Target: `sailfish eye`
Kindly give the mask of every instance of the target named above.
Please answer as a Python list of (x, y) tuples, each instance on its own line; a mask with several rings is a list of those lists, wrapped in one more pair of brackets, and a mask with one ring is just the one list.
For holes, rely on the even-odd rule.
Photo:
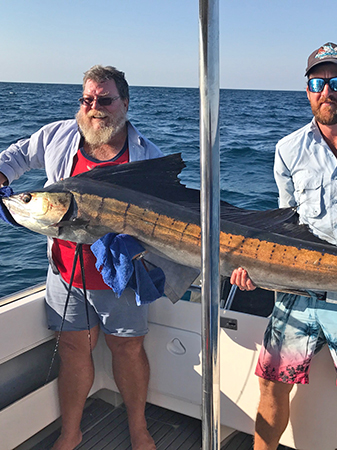
[(29, 193), (26, 193), (22, 195), (22, 201), (25, 203), (29, 203), (31, 201), (32, 197), (33, 196)]

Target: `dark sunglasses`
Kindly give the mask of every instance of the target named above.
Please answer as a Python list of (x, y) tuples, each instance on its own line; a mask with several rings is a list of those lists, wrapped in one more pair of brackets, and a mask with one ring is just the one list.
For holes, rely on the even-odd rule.
[(314, 93), (318, 93), (322, 92), (326, 84), (328, 84), (331, 90), (336, 91), (337, 91), (337, 77), (332, 77), (334, 78), (313, 78), (308, 80), (308, 85), (309, 91)]
[[(119, 96), (115, 96), (117, 97), (96, 97), (96, 99), (97, 103), (101, 106), (108, 106), (112, 104), (112, 102), (113, 102), (119, 98), (121, 97)], [(82, 105), (91, 106), (92, 106), (93, 102), (94, 102), (95, 98), (91, 97), (83, 97), (79, 99), (79, 101)]]

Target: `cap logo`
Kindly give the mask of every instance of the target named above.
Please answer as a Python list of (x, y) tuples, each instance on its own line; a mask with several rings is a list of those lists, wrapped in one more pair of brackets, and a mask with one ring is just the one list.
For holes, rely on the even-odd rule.
[(318, 50), (316, 56), (315, 54), (315, 58), (322, 59), (329, 57), (337, 57), (337, 46), (333, 47), (331, 43), (328, 44), (323, 46)]

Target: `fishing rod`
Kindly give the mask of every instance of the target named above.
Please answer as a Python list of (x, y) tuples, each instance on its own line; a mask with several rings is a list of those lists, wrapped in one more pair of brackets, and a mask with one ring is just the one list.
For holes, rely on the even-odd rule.
[(76, 245), (71, 276), (68, 288), (67, 296), (65, 304), (60, 328), (56, 341), (47, 376), (45, 382), (46, 385), (50, 380), (51, 372), (58, 352), (61, 336), (63, 329), (66, 316), (67, 309), (69, 302), (77, 262), (79, 260), (80, 263), (83, 292), (85, 301), (85, 305), (87, 322), (88, 335), (90, 354), (92, 358), (92, 342), (91, 337), (89, 315), (87, 293), (86, 287), (84, 266), (83, 255), (83, 244), (77, 243)]

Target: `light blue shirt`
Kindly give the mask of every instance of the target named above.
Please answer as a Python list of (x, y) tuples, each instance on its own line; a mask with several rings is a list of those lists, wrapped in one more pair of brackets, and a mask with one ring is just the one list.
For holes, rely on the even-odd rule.
[[(0, 154), (0, 170), (7, 178), (10, 183), (21, 176), (22, 174), (31, 169), (44, 169), (47, 176), (47, 185), (54, 183), (62, 178), (66, 178), (70, 176), (73, 163), (73, 159), (79, 148), (80, 141), (81, 137), (76, 120), (68, 120), (51, 123), (43, 127), (27, 139), (23, 139), (12, 145)], [(135, 161), (155, 158), (163, 156), (163, 154), (158, 147), (139, 133), (137, 129), (128, 121), (128, 134), (129, 156), (129, 161)]]
[[(73, 159), (79, 148), (81, 137), (76, 120), (69, 120), (54, 122), (43, 127), (33, 134), (27, 139), (23, 139), (13, 144), (7, 149), (0, 154), (0, 170), (7, 178), (10, 184), (13, 180), (17, 179), (26, 172), (32, 169), (44, 169), (47, 176), (46, 186), (70, 176), (73, 163)], [(128, 135), (129, 161), (135, 161), (155, 158), (164, 156), (157, 146), (140, 134), (136, 128), (128, 121)], [(57, 272), (51, 256), (52, 239), (48, 239), (48, 258), (54, 270)]]
[(337, 159), (323, 138), (314, 118), (309, 124), (280, 140), (276, 146), (274, 169), (274, 175), (279, 191), (279, 207), (296, 206), (299, 214), (301, 223), (307, 223), (313, 234), (337, 246)]

